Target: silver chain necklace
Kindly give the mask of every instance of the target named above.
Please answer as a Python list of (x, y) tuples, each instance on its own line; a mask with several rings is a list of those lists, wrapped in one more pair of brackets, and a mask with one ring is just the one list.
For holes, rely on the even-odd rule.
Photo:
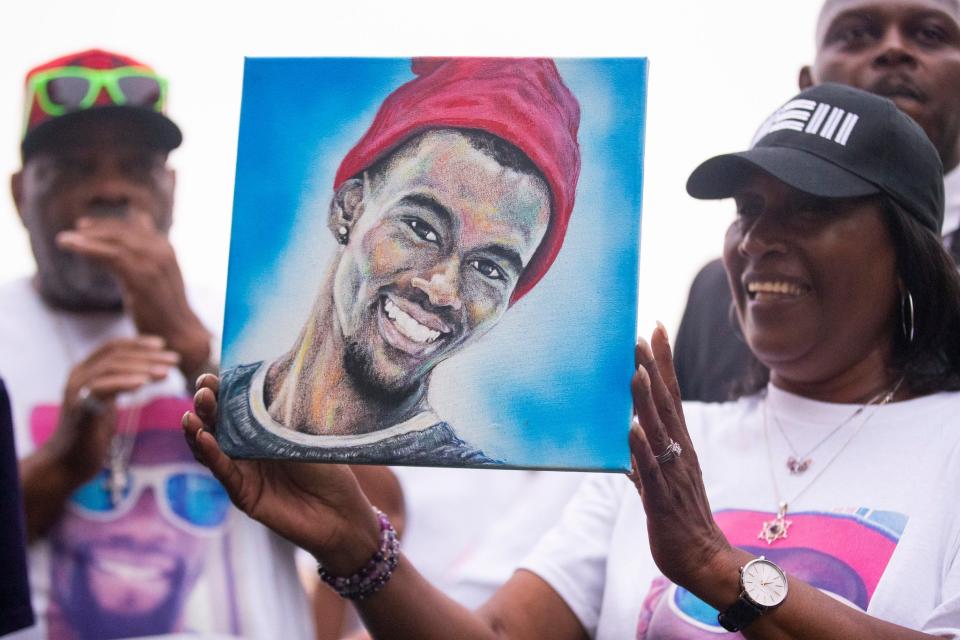
[[(115, 431), (112, 437), (105, 466), (108, 476), (104, 481), (104, 488), (108, 491), (112, 505), (117, 507), (130, 485), (129, 464), (134, 447), (141, 413), (141, 403), (138, 398), (139, 392), (128, 393), (131, 400), (129, 407), (122, 411), (118, 410), (118, 417)], [(67, 335), (67, 329), (57, 309), (51, 309), (57, 333), (71, 369), (80, 360)]]
[[(770, 444), (767, 415), (769, 403), (768, 395), (764, 395), (763, 422), (764, 437), (767, 452), (772, 485), (778, 505), (777, 515), (773, 519), (762, 523), (761, 529), (757, 537), (769, 545), (781, 539), (788, 537), (788, 529), (793, 523), (787, 517), (789, 503), (795, 502), (815, 483), (838, 458), (880, 408), (891, 401), (903, 382), (902, 377), (888, 390), (880, 393), (858, 409), (853, 415), (841, 424), (846, 424), (870, 406), (875, 407), (860, 423), (834, 455), (824, 464), (813, 478), (787, 501), (782, 499), (776, 476), (772, 452)], [(834, 434), (838, 430), (834, 429), (828, 437)]]
[[(849, 424), (865, 411), (869, 407), (882, 400), (889, 395), (889, 391), (882, 391), (870, 399), (867, 403), (857, 408), (851, 415), (841, 422), (822, 439), (801, 455), (788, 437), (774, 409), (770, 407), (769, 411), (778, 430), (791, 452), (786, 461), (786, 465), (791, 475), (803, 475), (813, 464), (812, 454), (839, 432), (844, 427)], [(888, 400), (880, 403), (885, 404)]]

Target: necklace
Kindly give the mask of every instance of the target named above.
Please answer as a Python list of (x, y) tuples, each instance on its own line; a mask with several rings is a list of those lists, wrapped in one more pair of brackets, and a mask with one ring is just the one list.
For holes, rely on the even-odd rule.
[[(768, 412), (768, 397), (764, 396), (764, 411), (763, 420), (764, 436), (768, 457), (772, 485), (778, 504), (777, 514), (773, 519), (762, 523), (761, 530), (757, 537), (770, 545), (780, 539), (787, 538), (789, 528), (793, 523), (787, 517), (789, 503), (795, 502), (812, 486), (841, 455), (847, 447), (881, 407), (890, 402), (903, 382), (902, 377), (888, 390), (880, 393), (858, 409), (851, 417), (844, 421), (841, 425), (848, 423), (870, 406), (875, 408), (865, 417), (833, 456), (822, 466), (817, 474), (788, 501), (782, 499), (774, 468), (772, 451), (770, 445), (767, 416)], [(838, 429), (833, 429), (826, 439), (836, 433)]]
[[(889, 395), (889, 391), (882, 391), (870, 399), (867, 403), (857, 408), (851, 415), (841, 422), (823, 438), (803, 454), (799, 453), (785, 432), (774, 409), (771, 407), (769, 411), (778, 430), (791, 452), (786, 461), (786, 465), (791, 475), (803, 475), (813, 464), (812, 454), (839, 432), (844, 427), (849, 424), (860, 415), (869, 407), (882, 400)], [(888, 399), (880, 404), (885, 404)]]
[(126, 494), (130, 484), (129, 465), (136, 439), (142, 404), (138, 397), (138, 392), (131, 392), (130, 397), (130, 402), (127, 408), (118, 411), (118, 422), (116, 430), (110, 444), (107, 463), (108, 476), (104, 485), (105, 489), (109, 492), (112, 505), (116, 507)]
[[(142, 405), (138, 391), (127, 394), (129, 401), (126, 408), (117, 411), (117, 421), (105, 464), (105, 470), (109, 473), (103, 482), (103, 488), (109, 493), (111, 504), (115, 507), (119, 504), (129, 488), (130, 479), (128, 470), (137, 434)], [(58, 310), (51, 309), (57, 334), (71, 368), (80, 360), (68, 336), (68, 331)]]

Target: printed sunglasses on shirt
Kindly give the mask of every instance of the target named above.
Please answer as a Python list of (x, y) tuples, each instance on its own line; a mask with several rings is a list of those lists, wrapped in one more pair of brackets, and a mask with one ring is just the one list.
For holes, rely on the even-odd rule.
[(73, 511), (87, 518), (100, 521), (110, 521), (118, 519), (130, 512), (147, 487), (152, 489), (154, 499), (161, 512), (170, 523), (190, 533), (197, 535), (213, 535), (218, 533), (229, 513), (230, 500), (223, 487), (213, 476), (190, 464), (168, 464), (147, 467), (135, 466), (129, 469), (130, 482), (126, 486), (118, 503), (114, 505), (109, 488), (110, 471), (104, 470), (73, 493), (68, 504)]

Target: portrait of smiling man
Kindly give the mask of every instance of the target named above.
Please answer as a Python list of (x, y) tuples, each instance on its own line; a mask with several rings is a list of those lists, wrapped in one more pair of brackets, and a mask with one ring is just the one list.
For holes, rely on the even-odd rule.
[(500, 462), (459, 437), (452, 426), (434, 412), (428, 398), (432, 370), (440, 363), (486, 334), (547, 272), (561, 248), (572, 210), (580, 170), (579, 105), (550, 59), (451, 58), (413, 60), (414, 78), (386, 96), (367, 131), (340, 162), (326, 215), (327, 229), (339, 247), (325, 269), (310, 315), (286, 353), (271, 360), (240, 364), (223, 372), (221, 424), (216, 435), (231, 455), (357, 462), (473, 466)]

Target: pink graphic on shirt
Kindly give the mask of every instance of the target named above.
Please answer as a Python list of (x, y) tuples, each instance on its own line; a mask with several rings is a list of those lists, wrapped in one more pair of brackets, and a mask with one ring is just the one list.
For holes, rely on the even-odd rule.
[[(861, 508), (827, 513), (819, 512), (790, 514), (791, 526), (788, 537), (769, 545), (757, 539), (763, 523), (776, 515), (767, 512), (728, 510), (715, 513), (714, 517), (732, 545), (757, 555), (763, 555), (777, 564), (791, 576), (808, 583), (852, 606), (865, 611), (897, 545), (908, 518), (902, 514)], [(663, 576), (654, 580), (641, 608), (637, 631), (637, 640), (679, 638), (695, 640), (725, 634), (732, 639), (742, 635), (730, 636), (716, 621), (717, 611), (686, 590), (673, 584)]]
[[(124, 489), (119, 494), (109, 491), (110, 474), (105, 470), (77, 489), (68, 502), (62, 517), (48, 534), (51, 557), (49, 605), (45, 615), (50, 639), (123, 638), (149, 636), (185, 631), (214, 631), (239, 634), (238, 614), (229, 561), (229, 501), (223, 488), (192, 456), (180, 430), (181, 416), (192, 404), (186, 399), (164, 396), (141, 406), (117, 409), (117, 428), (135, 434)], [(30, 431), (36, 445), (52, 437), (59, 419), (58, 405), (36, 406), (30, 414)], [(217, 593), (216, 607), (193, 607), (201, 612), (188, 617), (186, 603), (202, 582), (205, 592)]]
[[(122, 425), (130, 424), (131, 420), (135, 421), (134, 430), (150, 429), (161, 430), (165, 429), (179, 432), (181, 419), (184, 413), (192, 408), (191, 400), (175, 397), (162, 397), (154, 399), (141, 407), (122, 407), (117, 410), (117, 424)], [(30, 413), (29, 424), (33, 443), (38, 446), (46, 442), (53, 434), (59, 421), (60, 405), (37, 405)]]

